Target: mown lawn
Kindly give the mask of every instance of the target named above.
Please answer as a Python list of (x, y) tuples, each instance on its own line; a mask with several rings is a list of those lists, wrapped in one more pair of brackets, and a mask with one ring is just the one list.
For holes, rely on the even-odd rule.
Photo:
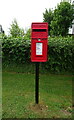
[(35, 75), (30, 73), (25, 73), (7, 72), (3, 72), (2, 85), (2, 118), (71, 118), (72, 116), (72, 77), (74, 76), (70, 75), (63, 75), (45, 74), (40, 74), (40, 78), (39, 95), (39, 103), (37, 106), (35, 103)]

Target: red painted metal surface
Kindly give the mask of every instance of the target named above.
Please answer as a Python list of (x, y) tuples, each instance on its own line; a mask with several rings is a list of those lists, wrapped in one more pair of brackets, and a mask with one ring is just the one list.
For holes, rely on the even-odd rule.
[(47, 60), (47, 52), (48, 38), (48, 23), (44, 22), (42, 23), (32, 23), (31, 28), (31, 61), (34, 62), (46, 62)]

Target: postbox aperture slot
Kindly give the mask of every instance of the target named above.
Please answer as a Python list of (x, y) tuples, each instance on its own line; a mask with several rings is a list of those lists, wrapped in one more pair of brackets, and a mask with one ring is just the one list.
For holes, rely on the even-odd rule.
[(32, 32), (46, 32), (46, 29), (32, 29)]

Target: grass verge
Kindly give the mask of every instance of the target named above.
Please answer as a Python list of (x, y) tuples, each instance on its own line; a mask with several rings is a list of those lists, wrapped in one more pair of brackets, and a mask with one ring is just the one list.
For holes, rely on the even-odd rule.
[(35, 103), (35, 75), (31, 73), (24, 73), (12, 72), (3, 71), (2, 90), (2, 118), (71, 118), (72, 116), (72, 80), (73, 76), (71, 75), (63, 75), (45, 74), (40, 74), (40, 78), (39, 83), (40, 81), (39, 88), (39, 103), (37, 106)]

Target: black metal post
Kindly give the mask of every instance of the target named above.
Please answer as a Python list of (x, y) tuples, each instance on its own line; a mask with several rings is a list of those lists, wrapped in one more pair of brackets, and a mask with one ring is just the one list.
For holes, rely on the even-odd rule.
[(35, 81), (35, 101), (37, 105), (39, 102), (39, 62), (36, 62), (36, 74), (35, 78), (36, 76)]

